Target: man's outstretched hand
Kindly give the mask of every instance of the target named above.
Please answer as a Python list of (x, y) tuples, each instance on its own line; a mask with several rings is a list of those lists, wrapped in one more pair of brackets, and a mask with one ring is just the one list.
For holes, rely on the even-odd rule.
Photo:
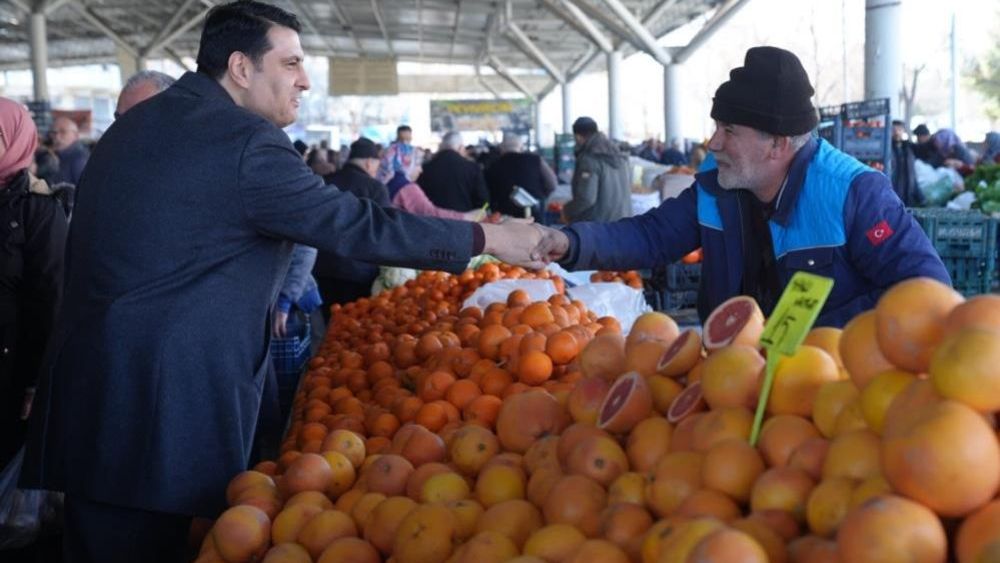
[(492, 255), (505, 262), (532, 269), (542, 269), (550, 262), (562, 258), (568, 250), (569, 242), (566, 235), (557, 230), (532, 223), (519, 221), (507, 221), (499, 225), (483, 224), (485, 239), (484, 252)]
[(563, 259), (569, 250), (569, 240), (567, 235), (560, 230), (547, 227), (540, 227), (543, 231), (542, 237), (538, 244), (532, 253), (532, 257), (536, 258), (548, 263)]

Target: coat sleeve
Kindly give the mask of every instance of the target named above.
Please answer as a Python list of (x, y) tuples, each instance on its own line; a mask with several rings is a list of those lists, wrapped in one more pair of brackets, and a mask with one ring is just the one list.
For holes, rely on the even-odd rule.
[(852, 265), (875, 289), (852, 300), (833, 310), (824, 311), (820, 323), (841, 325), (857, 314), (874, 307), (879, 297), (891, 286), (906, 279), (923, 276), (936, 279), (950, 286), (952, 282), (946, 268), (924, 232), (893, 191), (887, 178), (877, 171), (859, 175), (852, 183), (844, 209), (849, 259)]
[(54, 324), (58, 304), (62, 296), (64, 263), (64, 251), (68, 228), (66, 218), (60, 205), (53, 197), (30, 195), (26, 204), (24, 258), (24, 290), (21, 300), (22, 331), (19, 339), (15, 373), (21, 380), (17, 382), (26, 387), (34, 386), (38, 379), (45, 349)]
[(465, 222), (419, 217), (393, 209), (380, 207), (370, 200), (360, 200), (352, 194), (324, 185), (322, 180), (311, 172), (295, 151), (285, 133), (275, 127), (262, 125), (248, 140), (241, 155), (237, 198), (249, 223), (262, 235), (304, 244), (345, 258), (358, 259), (380, 264), (459, 272), (466, 267), (473, 251), (473, 225)]
[(570, 236), (576, 247), (570, 250), (571, 259), (563, 264), (570, 269), (596, 269), (623, 270), (653, 267), (674, 262), (700, 246), (700, 229), (697, 218), (697, 195), (695, 187), (691, 186), (675, 198), (670, 198), (657, 207), (641, 215), (608, 223), (586, 222), (572, 224), (567, 228), (574, 236)]
[(584, 156), (577, 161), (572, 184), (572, 199), (564, 205), (563, 212), (567, 219), (574, 221), (581, 217), (586, 217), (588, 212), (596, 205), (600, 175), (591, 159)]
[(317, 249), (302, 245), (295, 245), (292, 255), (290, 265), (279, 294), (278, 305), (279, 309), (288, 312), (292, 303), (297, 303), (302, 296), (310, 280), (311, 272), (317, 258)]

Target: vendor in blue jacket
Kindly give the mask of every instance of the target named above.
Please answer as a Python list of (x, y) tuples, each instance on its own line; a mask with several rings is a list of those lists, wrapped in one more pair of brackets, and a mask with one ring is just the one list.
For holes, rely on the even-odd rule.
[(536, 252), (571, 269), (629, 270), (669, 264), (701, 246), (705, 255), (697, 309), (703, 321), (715, 307), (734, 295), (753, 295), (766, 315), (771, 312), (792, 274), (801, 270), (835, 279), (835, 286), (816, 324), (840, 327), (857, 314), (871, 308), (886, 289), (904, 279), (925, 275), (950, 284), (949, 274), (925, 234), (899, 201), (887, 177), (811, 135), (819, 119), (810, 98), (815, 93), (799, 60), (793, 53), (774, 47), (753, 47), (746, 53), (745, 60), (716, 91), (711, 112), (717, 127), (708, 144), (711, 155), (690, 188), (643, 215), (608, 223), (575, 223), (560, 231), (550, 230)]

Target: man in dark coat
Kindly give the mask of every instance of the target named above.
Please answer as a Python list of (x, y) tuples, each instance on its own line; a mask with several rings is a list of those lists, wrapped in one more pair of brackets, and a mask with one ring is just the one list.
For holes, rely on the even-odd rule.
[(431, 201), (437, 206), (458, 211), (470, 211), (479, 208), (488, 201), (489, 196), (482, 171), (478, 164), (465, 158), (461, 153), (463, 149), (460, 134), (456, 132), (450, 132), (443, 138), (439, 152), (428, 163), (424, 164), (422, 173), (417, 182)]
[(486, 168), (485, 174), (490, 196), (490, 206), (492, 210), (508, 215), (520, 217), (524, 216), (524, 209), (510, 199), (515, 186), (520, 186), (540, 201), (532, 210), (532, 216), (537, 220), (542, 220), (545, 200), (555, 189), (557, 181), (554, 173), (539, 155), (521, 152), (522, 144), (520, 137), (514, 133), (505, 133), (501, 147), (502, 155)]
[(892, 155), (891, 182), (895, 192), (907, 207), (919, 206), (925, 204), (925, 199), (917, 184), (915, 169), (915, 157), (913, 149), (914, 144), (905, 138), (905, 124), (900, 120), (893, 120), (892, 125)]
[[(338, 303), (346, 303), (371, 294), (372, 285), (379, 272), (378, 266), (367, 262), (340, 257), (335, 253), (320, 251), (313, 269), (313, 275), (317, 282), (324, 305), (322, 312), (325, 319), (330, 320), (329, 306)], [(365, 198), (384, 208), (391, 206), (387, 187), (375, 178), (380, 162), (377, 147), (371, 140), (362, 137), (350, 145), (349, 159), (343, 168), (334, 174), (330, 180), (333, 185), (342, 190), (349, 191), (359, 198)]]
[(59, 158), (60, 170), (57, 181), (77, 185), (88, 160), (90, 152), (84, 147), (79, 139), (79, 132), (77, 124), (66, 116), (54, 119), (51, 132), (53, 143), (53, 148)]
[(389, 264), (461, 272), (471, 255), (486, 251), (533, 268), (541, 263), (526, 259), (540, 239), (541, 227), (527, 224), (487, 225), (422, 218), (382, 208), (324, 184), (307, 168), (282, 129), (295, 121), (302, 92), (309, 88), (296, 17), (282, 9), (249, 0), (216, 6), (206, 17), (197, 59), (199, 72), (184, 74), (173, 87), (134, 108), (110, 127), (88, 163), (68, 243), (65, 295), (40, 379), (21, 479), (24, 486), (66, 491), (64, 554), (66, 561), (180, 561), (193, 515), (216, 516), (225, 506), (225, 485), (247, 465), (264, 378), (269, 367), (270, 308), (289, 263), (293, 242)]

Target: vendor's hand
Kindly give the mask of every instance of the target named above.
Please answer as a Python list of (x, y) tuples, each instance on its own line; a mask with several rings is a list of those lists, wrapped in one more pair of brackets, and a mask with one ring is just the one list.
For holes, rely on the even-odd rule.
[(560, 230), (547, 227), (539, 227), (543, 230), (543, 234), (538, 246), (532, 251), (532, 256), (542, 260), (547, 263), (562, 260), (569, 250), (569, 239), (567, 235)]
[(534, 254), (543, 237), (542, 227), (523, 220), (509, 220), (500, 225), (488, 224), (482, 224), (485, 237), (484, 252), (492, 255), (505, 262), (531, 269), (539, 269), (545, 267), (546, 262)]
[(272, 332), (275, 337), (280, 338), (285, 338), (287, 332), (286, 327), (289, 313), (278, 310), (275, 310), (273, 315), (272, 326)]

